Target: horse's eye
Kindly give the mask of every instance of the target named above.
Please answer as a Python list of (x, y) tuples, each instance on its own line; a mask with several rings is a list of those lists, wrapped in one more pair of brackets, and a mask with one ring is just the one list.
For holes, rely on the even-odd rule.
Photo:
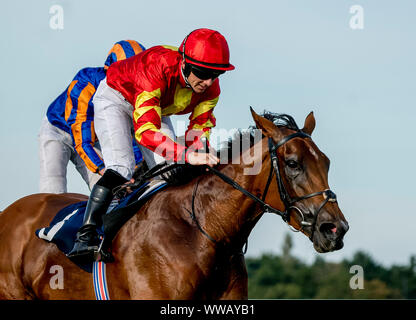
[(286, 160), (286, 164), (289, 168), (293, 169), (296, 169), (298, 167), (298, 163), (296, 161), (292, 160), (288, 160), (287, 162)]

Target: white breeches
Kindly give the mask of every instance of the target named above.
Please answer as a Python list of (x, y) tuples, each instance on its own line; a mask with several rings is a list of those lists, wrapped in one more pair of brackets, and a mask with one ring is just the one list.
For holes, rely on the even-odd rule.
[[(70, 134), (52, 125), (45, 116), (42, 122), (38, 138), (39, 144), (40, 176), (39, 187), (39, 191), (43, 193), (63, 193), (67, 192), (67, 167), (69, 160), (73, 163), (83, 179), (87, 184), (90, 190), (101, 176), (90, 171), (73, 147)], [(100, 148), (97, 143), (96, 147)], [(100, 151), (96, 148), (98, 153)]]
[[(99, 85), (93, 99), (94, 109), (94, 123), (95, 129), (101, 148), (106, 169), (111, 169), (117, 172), (129, 181), (133, 174), (135, 166), (135, 160), (132, 145), (132, 140), (134, 131), (133, 124), (133, 106), (125, 100), (121, 93), (113, 89), (107, 85), (106, 78), (104, 78)], [(143, 146), (139, 145), (143, 158), (150, 169), (157, 164), (163, 162), (164, 158), (156, 154)], [(175, 139), (174, 130), (170, 119), (166, 117), (162, 117), (162, 126), (160, 131), (167, 135), (172, 139)]]

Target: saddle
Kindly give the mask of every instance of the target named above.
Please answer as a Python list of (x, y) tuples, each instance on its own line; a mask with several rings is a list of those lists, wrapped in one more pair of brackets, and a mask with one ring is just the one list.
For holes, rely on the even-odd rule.
[[(112, 241), (118, 232), (125, 223), (156, 193), (170, 185), (178, 185), (183, 184), (202, 172), (204, 168), (188, 165), (168, 164), (164, 162), (145, 172), (136, 177), (136, 182), (122, 187), (112, 191), (116, 197), (110, 205), (106, 214), (102, 216), (102, 226), (96, 230), (101, 240), (100, 250), (98, 254), (99, 260), (105, 260), (108, 256), (108, 250), (111, 246)], [(60, 210), (51, 222), (49, 226), (36, 230), (35, 234), (41, 239), (55, 244), (65, 255), (70, 252), (73, 247), (76, 238), (76, 234), (82, 224), (87, 201), (83, 201), (68, 206)], [(86, 265), (80, 264), (76, 264), (81, 268), (86, 271), (91, 273), (94, 265), (91, 263)], [(160, 179), (153, 180), (149, 180), (158, 176)], [(125, 190), (134, 190), (129, 193)]]
[[(150, 199), (152, 195), (165, 188), (169, 184), (165, 181), (154, 181), (145, 183), (121, 200), (113, 200), (107, 212), (102, 218), (102, 226), (96, 229), (101, 241), (101, 252), (106, 252), (111, 245), (113, 239), (121, 228), (140, 208), (144, 203)], [(72, 204), (60, 210), (48, 226), (35, 231), (36, 236), (48, 242), (55, 244), (65, 255), (71, 251), (75, 241), (77, 231), (82, 225), (85, 210), (88, 201), (83, 201), (78, 203)], [(83, 270), (91, 273), (93, 268), (93, 263), (87, 264), (76, 264)]]

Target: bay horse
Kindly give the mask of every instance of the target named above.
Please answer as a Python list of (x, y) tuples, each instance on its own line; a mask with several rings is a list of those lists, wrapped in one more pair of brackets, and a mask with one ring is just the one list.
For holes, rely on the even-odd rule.
[[(335, 195), (328, 187), (329, 159), (318, 148), (310, 137), (315, 127), (315, 120), (312, 112), (306, 117), (303, 129), (298, 129), (294, 119), (288, 116), (284, 125), (275, 124), (279, 116), (272, 117), (260, 116), (251, 110), (256, 125), (262, 134), (259, 140), (236, 156), (241, 159), (248, 154), (254, 155), (251, 162), (237, 161), (220, 165), (180, 186), (171, 186), (153, 196), (119, 231), (112, 243), (112, 251), (115, 261), (107, 264), (107, 283), (111, 299), (210, 299), (248, 299), (247, 274), (242, 248), (256, 223), (266, 211), (280, 214), (289, 225), (310, 238), (316, 251), (327, 252), (341, 249), (348, 224), (338, 205)], [(91, 274), (82, 270), (74, 264), (54, 245), (35, 237), (35, 230), (47, 226), (57, 212), (67, 205), (88, 199), (82, 194), (35, 194), (19, 199), (0, 213), (0, 299), (95, 299)], [(53, 266), (61, 266), (64, 275), (63, 288), (58, 289), (50, 285)], [(246, 168), (251, 168), (256, 160), (261, 164), (258, 174), (244, 174)]]

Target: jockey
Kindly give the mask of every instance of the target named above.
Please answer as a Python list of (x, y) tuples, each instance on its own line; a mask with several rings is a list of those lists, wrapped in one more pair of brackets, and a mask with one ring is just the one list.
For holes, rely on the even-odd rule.
[[(63, 193), (67, 191), (66, 174), (69, 160), (74, 163), (78, 171), (91, 190), (93, 186), (100, 178), (104, 171), (104, 165), (94, 129), (94, 120), (93, 97), (101, 80), (105, 78), (108, 67), (113, 63), (133, 56), (145, 50), (143, 46), (134, 40), (124, 40), (116, 43), (110, 51), (103, 67), (91, 68), (85, 68), (79, 71), (68, 87), (49, 107), (45, 118), (42, 124), (39, 135), (40, 179), (40, 192), (55, 193)], [(134, 137), (132, 141), (136, 164), (142, 161), (142, 156)]]
[[(98, 248), (98, 240), (96, 228), (101, 215), (105, 213), (112, 198), (112, 189), (130, 180), (134, 169), (133, 152), (129, 138), (126, 134), (133, 130), (147, 165), (151, 168), (164, 160), (175, 162), (188, 163), (192, 165), (216, 165), (220, 160), (211, 152), (197, 152), (203, 145), (203, 141), (209, 138), (210, 129), (216, 125), (213, 110), (217, 103), (220, 95), (219, 76), (228, 70), (233, 70), (234, 66), (229, 63), (229, 48), (226, 40), (219, 32), (208, 29), (198, 29), (191, 32), (182, 42), (179, 48), (168, 46), (155, 46), (129, 59), (117, 62), (110, 66), (105, 79), (101, 81), (94, 98), (95, 128), (101, 146), (106, 169), (105, 173), (93, 188), (86, 209), (83, 226), (79, 229), (74, 247), (68, 255), (70, 259), (81, 261), (91, 261)], [(168, 116), (175, 114), (190, 114), (190, 122), (185, 135), (186, 141), (185, 146), (176, 143), (173, 128)]]

